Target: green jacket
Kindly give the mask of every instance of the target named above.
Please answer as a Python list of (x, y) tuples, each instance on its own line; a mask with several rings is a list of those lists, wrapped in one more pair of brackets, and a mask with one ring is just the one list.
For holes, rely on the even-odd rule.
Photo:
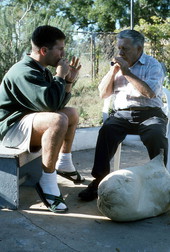
[(53, 112), (58, 110), (62, 108), (67, 103), (70, 98), (71, 94), (65, 92), (66, 81), (59, 77), (53, 77), (50, 71), (48, 69), (48, 78), (44, 76), (44, 71), (37, 62), (27, 55), (22, 59), (22, 60), (12, 66), (9, 70), (4, 77), (0, 86), (0, 139), (2, 139), (5, 134), (10, 127), (17, 121), (27, 114), (35, 112), (46, 112), (48, 111)]

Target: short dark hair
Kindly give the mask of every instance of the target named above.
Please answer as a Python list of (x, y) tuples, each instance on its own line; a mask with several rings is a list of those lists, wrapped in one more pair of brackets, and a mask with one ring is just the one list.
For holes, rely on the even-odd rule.
[(44, 46), (51, 48), (56, 44), (56, 40), (64, 40), (66, 37), (64, 33), (59, 29), (56, 27), (55, 27), (48, 25), (43, 25), (45, 26), (40, 26), (35, 29), (32, 35), (31, 41), (32, 39), (33, 44), (40, 48)]
[(134, 45), (138, 45), (143, 47), (144, 45), (145, 38), (144, 38), (143, 34), (142, 34), (139, 32), (135, 30), (126, 29), (128, 30), (124, 30), (120, 32), (117, 36), (118, 39), (128, 38), (132, 40), (132, 42)]

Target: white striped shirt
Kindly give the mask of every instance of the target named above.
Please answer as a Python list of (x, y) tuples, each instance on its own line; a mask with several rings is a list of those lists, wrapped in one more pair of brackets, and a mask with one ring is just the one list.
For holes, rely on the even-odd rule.
[(120, 70), (115, 76), (114, 87), (114, 91), (113, 91), (115, 99), (114, 102), (114, 107), (117, 111), (117, 109), (122, 109), (132, 107), (161, 107), (163, 106), (162, 99), (162, 90), (164, 78), (164, 74), (163, 69), (160, 63), (154, 58), (150, 56), (143, 53), (139, 59), (133, 66), (129, 68), (132, 73), (147, 84), (153, 91), (155, 93), (156, 97), (152, 98), (148, 98), (143, 96), (130, 82), (128, 82), (126, 78), (122, 75)]

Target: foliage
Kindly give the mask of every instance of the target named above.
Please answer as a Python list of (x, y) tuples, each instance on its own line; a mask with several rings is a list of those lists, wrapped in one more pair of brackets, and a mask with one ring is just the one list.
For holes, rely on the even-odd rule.
[(0, 41), (0, 49), (1, 53), (0, 62), (0, 80), (1, 80), (6, 71), (23, 56), (23, 54), (30, 51), (30, 43), (31, 35), (33, 31), (37, 26), (47, 24), (54, 25), (58, 27), (64, 31), (68, 38), (68, 40), (71, 40), (70, 34), (67, 31), (71, 29), (71, 25), (68, 20), (64, 19), (61, 17), (51, 17), (49, 12), (46, 11), (45, 7), (43, 7), (39, 10), (38, 6), (32, 10), (32, 5), (24, 4), (16, 4), (15, 6), (11, 5), (3, 6), (3, 0), (0, 4), (1, 5), (0, 14), (1, 23), (0, 24), (0, 34), (1, 32)]
[(164, 20), (155, 16), (151, 16), (152, 23), (147, 22), (146, 20), (142, 19), (139, 20), (139, 25), (134, 27), (136, 28), (135, 29), (141, 32), (145, 35), (147, 41), (146, 42), (146, 51), (150, 54), (152, 55), (159, 60), (159, 61), (164, 63), (168, 72), (170, 73), (170, 54), (169, 56), (170, 48), (170, 17), (165, 20)]
[[(116, 28), (116, 24), (117, 24), (121, 27), (129, 26), (130, 22), (130, 0), (112, 1), (108, 0), (102, 1), (104, 0), (96, 0), (95, 5), (91, 13), (91, 14), (96, 21), (98, 25), (99, 30), (106, 31), (112, 31)], [(157, 0), (152, 0), (154, 1), (146, 0), (138, 0), (134, 1), (134, 11), (133, 9), (134, 17), (134, 24), (137, 25), (139, 24), (139, 20), (142, 18), (148, 22), (152, 24), (153, 22), (152, 18), (150, 18), (154, 15), (158, 17), (164, 18), (169, 17), (169, 0), (163, 0), (165, 1)]]
[[(32, 9), (35, 9), (45, 7), (46, 11), (48, 11), (50, 15), (54, 17), (59, 15), (65, 18), (70, 20), (71, 23), (77, 26), (77, 28), (81, 28), (85, 30), (102, 31), (106, 32), (109, 31), (114, 31), (118, 24), (120, 27), (127, 26), (130, 22), (130, 0), (123, 0), (119, 1), (115, 0), (65, 0), (35, 0), (37, 1), (29, 0), (8, 0), (10, 4), (14, 5), (19, 2), (28, 4), (32, 3)], [(169, 0), (134, 0), (134, 21), (135, 25), (138, 25), (141, 18), (152, 24), (153, 23), (152, 16), (160, 17), (166, 19), (169, 15)], [(3, 0), (2, 3), (7, 1)]]
[(154, 24), (153, 16), (160, 18), (160, 22), (159, 20), (160, 23), (162, 18), (162, 21), (169, 17), (170, 6), (169, 5), (169, 0), (137, 0), (139, 1), (134, 1), (134, 17), (135, 25), (139, 25), (139, 23), (140, 19), (144, 19), (147, 22), (151, 24)]
[(30, 35), (30, 28), (28, 25), (26, 30), (22, 33), (21, 25), (23, 21), (22, 20), (23, 14), (22, 9), (18, 9), (17, 7), (12, 8), (10, 7), (2, 7), (0, 10), (0, 19), (1, 17), (0, 30), (1, 35), (0, 38), (0, 48), (1, 52), (0, 65), (0, 78), (6, 72), (11, 65), (18, 61), (25, 50), (28, 46), (27, 42), (28, 38)]
[(106, 31), (104, 32), (114, 31), (116, 27), (117, 22), (122, 25), (129, 23), (130, 23), (129, 19), (130, 20), (128, 12), (129, 8), (129, 1), (127, 0), (116, 1), (104, 0), (106, 1), (100, 0), (96, 0), (95, 3), (95, 4), (91, 11), (89, 15), (91, 18), (97, 25), (96, 27), (98, 31)]
[(164, 83), (164, 87), (170, 90), (170, 73), (167, 72), (167, 73), (165, 77)]

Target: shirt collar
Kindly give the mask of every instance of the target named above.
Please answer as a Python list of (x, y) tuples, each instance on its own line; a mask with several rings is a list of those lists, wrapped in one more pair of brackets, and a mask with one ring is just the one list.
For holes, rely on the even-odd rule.
[(36, 62), (40, 67), (44, 72), (46, 68), (43, 66), (37, 61)]
[(146, 60), (146, 56), (143, 52), (138, 61), (139, 62), (143, 65), (144, 63), (145, 65)]
[(40, 68), (41, 70), (45, 71), (46, 68), (43, 66), (37, 61), (31, 57), (30, 57), (30, 53), (29, 55), (27, 52), (26, 57), (29, 57), (29, 59), (30, 59), (36, 63)]
[(145, 64), (146, 60), (146, 56), (143, 52), (142, 54), (138, 60), (136, 61), (134, 65), (130, 67), (130, 69), (137, 65), (139, 63), (143, 65)]

